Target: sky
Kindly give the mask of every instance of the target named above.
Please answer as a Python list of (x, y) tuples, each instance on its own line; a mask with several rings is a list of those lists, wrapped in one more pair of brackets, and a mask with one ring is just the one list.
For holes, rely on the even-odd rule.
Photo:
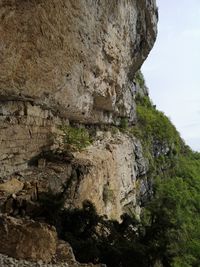
[(149, 56), (143, 65), (142, 69), (147, 85), (149, 88), (151, 98), (158, 109), (163, 111), (171, 120), (185, 141), (193, 150), (200, 151), (200, 0), (157, 0), (159, 12), (158, 35), (155, 45)]

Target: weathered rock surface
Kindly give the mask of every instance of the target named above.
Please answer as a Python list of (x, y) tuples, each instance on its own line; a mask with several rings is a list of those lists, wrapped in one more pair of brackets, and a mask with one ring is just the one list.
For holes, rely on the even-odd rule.
[(56, 257), (55, 259), (59, 262), (67, 262), (69, 266), (74, 267), (106, 267), (106, 265), (104, 264), (99, 264), (95, 265), (91, 263), (86, 264), (82, 264), (77, 262), (74, 256), (73, 251), (70, 245), (67, 243), (63, 241), (59, 241), (58, 245), (57, 246)]
[(0, 184), (0, 192), (2, 192), (6, 194), (7, 195), (14, 194), (22, 190), (24, 186), (23, 182), (22, 182), (15, 178), (11, 178), (10, 180), (4, 183)]
[(120, 123), (120, 117), (127, 117), (131, 122), (135, 117), (134, 95), (136, 91), (133, 81), (133, 76), (147, 56), (153, 45), (156, 37), (157, 10), (155, 0), (141, 0), (127, 1), (123, 0), (111, 2), (107, 0), (99, 1), (88, 0), (84, 1), (61, 0), (39, 1), (21, 1), (3, 0), (0, 4), (0, 60), (1, 64), (0, 71), (0, 141), (1, 145), (0, 158), (0, 177), (3, 178), (20, 172), (28, 168), (30, 161), (44, 150), (49, 150), (52, 144), (52, 136), (59, 124), (69, 122), (65, 119), (75, 120), (81, 123)]
[[(120, 132), (112, 133), (109, 131), (97, 131), (96, 137), (96, 141), (86, 149), (80, 152), (74, 152), (70, 159), (67, 155), (52, 154), (49, 159), (39, 159), (38, 161), (46, 162), (43, 166), (30, 168), (29, 170), (19, 177), (17, 176), (6, 183), (0, 184), (1, 210), (13, 216), (19, 216), (26, 215), (31, 216), (38, 213), (38, 206), (37, 202), (44, 193), (52, 192), (57, 193), (62, 193), (65, 187), (65, 207), (81, 207), (83, 201), (87, 199), (94, 203), (99, 214), (106, 214), (109, 218), (120, 219), (121, 214), (125, 212), (133, 212), (139, 215), (139, 199), (148, 192), (148, 185), (146, 182), (146, 173), (148, 168), (148, 164), (144, 157), (140, 142), (134, 138)], [(18, 191), (13, 192), (12, 190), (8, 192), (1, 191), (1, 188), (7, 188), (14, 181), (21, 186)], [(17, 181), (20, 177), (21, 181)]]
[(28, 168), (29, 160), (45, 149), (49, 149), (52, 142), (52, 134), (55, 130), (55, 126), (61, 123), (60, 118), (63, 117), (80, 122), (93, 123), (119, 123), (121, 117), (127, 117), (133, 121), (135, 116), (133, 73), (139, 68), (153, 46), (156, 36), (157, 9), (154, 0), (141, 0), (127, 1), (123, 0), (111, 2), (107, 0), (99, 1), (88, 0), (84, 1), (61, 0), (39, 1), (21, 1), (3, 0), (0, 4), (0, 60), (1, 64), (0, 71), (0, 141), (1, 145), (0, 158), (0, 177), (5, 177)]
[[(122, 133), (112, 134), (108, 131), (97, 131), (94, 143), (86, 149), (60, 161), (53, 162), (41, 156), (46, 151), (51, 151), (55, 134), (59, 126), (73, 121), (91, 125), (95, 130), (98, 124), (110, 124), (119, 125), (123, 118), (134, 123), (136, 117), (134, 97), (139, 90), (133, 79), (134, 75), (148, 55), (156, 38), (157, 11), (155, 0), (103, 0), (99, 1), (87, 0), (50, 0), (46, 1), (38, 0), (23, 1), (19, 0), (1, 0), (0, 5), (0, 116), (0, 210), (15, 217), (28, 215), (37, 208), (38, 195), (50, 189), (59, 193), (63, 185), (68, 185), (66, 192), (66, 206), (81, 206), (82, 201), (88, 199), (92, 201), (100, 214), (107, 214), (109, 218), (120, 219), (121, 213), (131, 211), (139, 215), (138, 194), (146, 192), (145, 175), (148, 167), (142, 153), (141, 145), (137, 140)], [(14, 257), (48, 262), (57, 257), (64, 258), (68, 255), (69, 266), (94, 266), (92, 265), (79, 265), (68, 248), (63, 244), (58, 245), (56, 233), (52, 227), (34, 221), (0, 216), (0, 252)], [(11, 266), (22, 263), (11, 262)]]
[(89, 264), (81, 264), (77, 262), (71, 263), (68, 264), (67, 262), (51, 263), (48, 264), (41, 261), (33, 262), (25, 260), (21, 260), (13, 258), (3, 254), (0, 254), (0, 266), (3, 267), (106, 267), (106, 265), (104, 264), (97, 265)]
[(130, 211), (138, 213), (137, 195), (139, 194), (139, 189), (138, 185), (140, 182), (141, 176), (145, 175), (147, 170), (147, 163), (142, 154), (142, 149), (140, 143), (136, 140), (120, 132), (112, 137), (111, 132), (99, 132), (99, 139), (90, 147), (84, 151), (75, 155), (76, 158), (89, 161), (91, 165), (89, 172), (79, 178), (78, 183), (74, 183), (74, 189), (70, 198), (75, 205), (80, 206), (85, 199), (92, 201), (100, 214), (106, 214), (109, 218), (120, 219), (120, 215), (125, 212), (131, 213)]
[(0, 252), (9, 256), (21, 259), (42, 260), (45, 262), (49, 262), (56, 253), (57, 235), (55, 229), (49, 225), (23, 219), (17, 219), (12, 217), (0, 216), (0, 237), (1, 235), (0, 244)]
[(55, 130), (56, 132), (56, 126), (60, 124), (60, 119), (54, 116), (50, 111), (46, 110), (42, 110), (39, 106), (35, 106), (29, 102), (17, 101), (2, 101), (0, 104), (0, 142), (1, 146), (0, 155), (0, 177), (5, 177), (14, 173), (18, 172), (27, 168), (29, 163), (30, 159), (37, 155), (42, 151), (46, 149), (49, 149), (52, 143), (52, 135)]
[(0, 233), (1, 237), (0, 242), (0, 253), (13, 257), (14, 259), (4, 256), (0, 254), (0, 262), (1, 266), (42, 266), (54, 266), (87, 267), (92, 267), (94, 266), (99, 267), (102, 265), (85, 264), (81, 264), (76, 261), (73, 253), (72, 249), (69, 244), (63, 241), (57, 239), (57, 234), (54, 227), (48, 225), (44, 223), (35, 222), (31, 220), (22, 219), (18, 219), (4, 215), (0, 215)]
[(3, 267), (69, 267), (71, 266), (67, 264), (69, 263), (59, 263), (51, 264), (53, 263), (48, 264), (41, 261), (35, 262), (33, 262), (25, 260), (21, 260), (10, 257), (4, 254), (0, 254), (0, 266)]
[[(145, 194), (147, 190), (145, 181), (148, 165), (143, 156), (141, 144), (135, 139), (119, 132), (112, 135), (110, 131), (97, 131), (97, 140), (90, 146), (81, 152), (75, 152), (74, 157), (63, 162), (48, 162), (46, 159), (46, 165), (42, 168), (37, 167), (30, 169), (28, 174), (25, 173), (23, 178), (25, 182), (22, 190), (13, 197), (4, 198), (3, 211), (11, 215), (20, 215), (25, 214), (30, 215), (31, 211), (37, 210), (37, 206), (33, 203), (38, 201), (38, 195), (50, 191), (58, 193), (63, 191), (63, 185), (66, 189), (65, 194), (65, 207), (82, 207), (82, 202), (86, 199), (94, 203), (99, 214), (106, 214), (109, 218), (120, 219), (120, 215), (125, 212), (134, 212), (139, 215), (139, 204), (138, 200), (141, 193)], [(0, 186), (5, 187), (5, 183)]]
[(57, 112), (63, 116), (74, 120), (92, 122), (111, 122), (113, 118), (122, 116), (134, 117), (132, 90), (131, 85), (134, 72), (139, 68), (147, 56), (153, 45), (156, 37), (157, 9), (154, 0), (147, 0), (93, 1), (55, 0), (43, 1), (39, 0), (23, 1), (2, 0), (0, 4), (0, 59), (1, 63), (0, 74), (0, 91), (1, 99), (8, 100), (30, 100), (34, 103)]

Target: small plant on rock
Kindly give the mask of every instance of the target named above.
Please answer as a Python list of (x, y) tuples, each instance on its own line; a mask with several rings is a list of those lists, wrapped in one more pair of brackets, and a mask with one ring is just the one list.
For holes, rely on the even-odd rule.
[(143, 75), (141, 71), (142, 70), (138, 70), (135, 74), (134, 79), (134, 80), (142, 89), (145, 85), (145, 80)]
[(63, 141), (66, 147), (71, 150), (74, 151), (78, 151), (83, 149), (90, 145), (92, 141), (88, 132), (85, 128), (80, 128), (69, 126), (62, 126), (61, 129), (62, 130), (64, 134), (63, 137)]
[(119, 126), (121, 130), (125, 130), (128, 129), (128, 118), (121, 118), (120, 125)]

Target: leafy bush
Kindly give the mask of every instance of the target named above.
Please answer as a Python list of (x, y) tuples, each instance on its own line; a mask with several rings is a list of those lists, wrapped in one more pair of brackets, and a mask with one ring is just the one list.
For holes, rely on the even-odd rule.
[(141, 88), (143, 88), (145, 85), (145, 80), (143, 75), (141, 71), (142, 70), (140, 70), (136, 72), (134, 78), (135, 82), (138, 83)]
[(158, 175), (164, 177), (169, 175), (173, 170), (177, 162), (178, 156), (180, 154), (181, 150), (185, 149), (185, 145), (176, 129), (171, 122), (168, 117), (165, 116), (163, 112), (158, 111), (151, 101), (148, 96), (142, 96), (138, 94), (136, 97), (137, 110), (137, 124), (133, 126), (128, 129), (128, 133), (138, 138), (141, 142), (143, 146), (143, 152), (145, 157), (149, 163), (149, 170), (148, 177), (149, 181), (153, 182), (154, 178)]
[(85, 128), (80, 128), (69, 126), (62, 126), (61, 129), (62, 130), (64, 134), (63, 139), (64, 143), (66, 146), (68, 148), (75, 151), (84, 149), (85, 148), (89, 145), (90, 145), (92, 141), (88, 132)]
[(127, 130), (128, 126), (128, 118), (121, 118), (120, 125), (119, 126), (122, 131), (125, 130)]
[(148, 97), (142, 97), (138, 95), (136, 99), (137, 107), (137, 111), (138, 123), (137, 128), (139, 128), (140, 133), (140, 137), (142, 141), (146, 140), (150, 140), (151, 141), (156, 140), (162, 143), (167, 143), (170, 147), (172, 144), (178, 149), (180, 149), (180, 144), (181, 140), (179, 134), (176, 129), (171, 122), (164, 114), (164, 113), (157, 110), (155, 108), (152, 104)]

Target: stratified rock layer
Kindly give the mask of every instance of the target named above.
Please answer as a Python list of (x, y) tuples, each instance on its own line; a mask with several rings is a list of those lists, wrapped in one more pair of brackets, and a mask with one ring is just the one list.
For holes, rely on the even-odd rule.
[(5, 177), (22, 170), (26, 169), (31, 158), (35, 157), (39, 153), (45, 150), (49, 150), (52, 143), (52, 135), (55, 130), (56, 126), (60, 124), (60, 119), (56, 117), (48, 110), (44, 110), (39, 107), (34, 105), (29, 102), (17, 101), (2, 101), (0, 104), (0, 143), (1, 147), (0, 154), (0, 177)]

